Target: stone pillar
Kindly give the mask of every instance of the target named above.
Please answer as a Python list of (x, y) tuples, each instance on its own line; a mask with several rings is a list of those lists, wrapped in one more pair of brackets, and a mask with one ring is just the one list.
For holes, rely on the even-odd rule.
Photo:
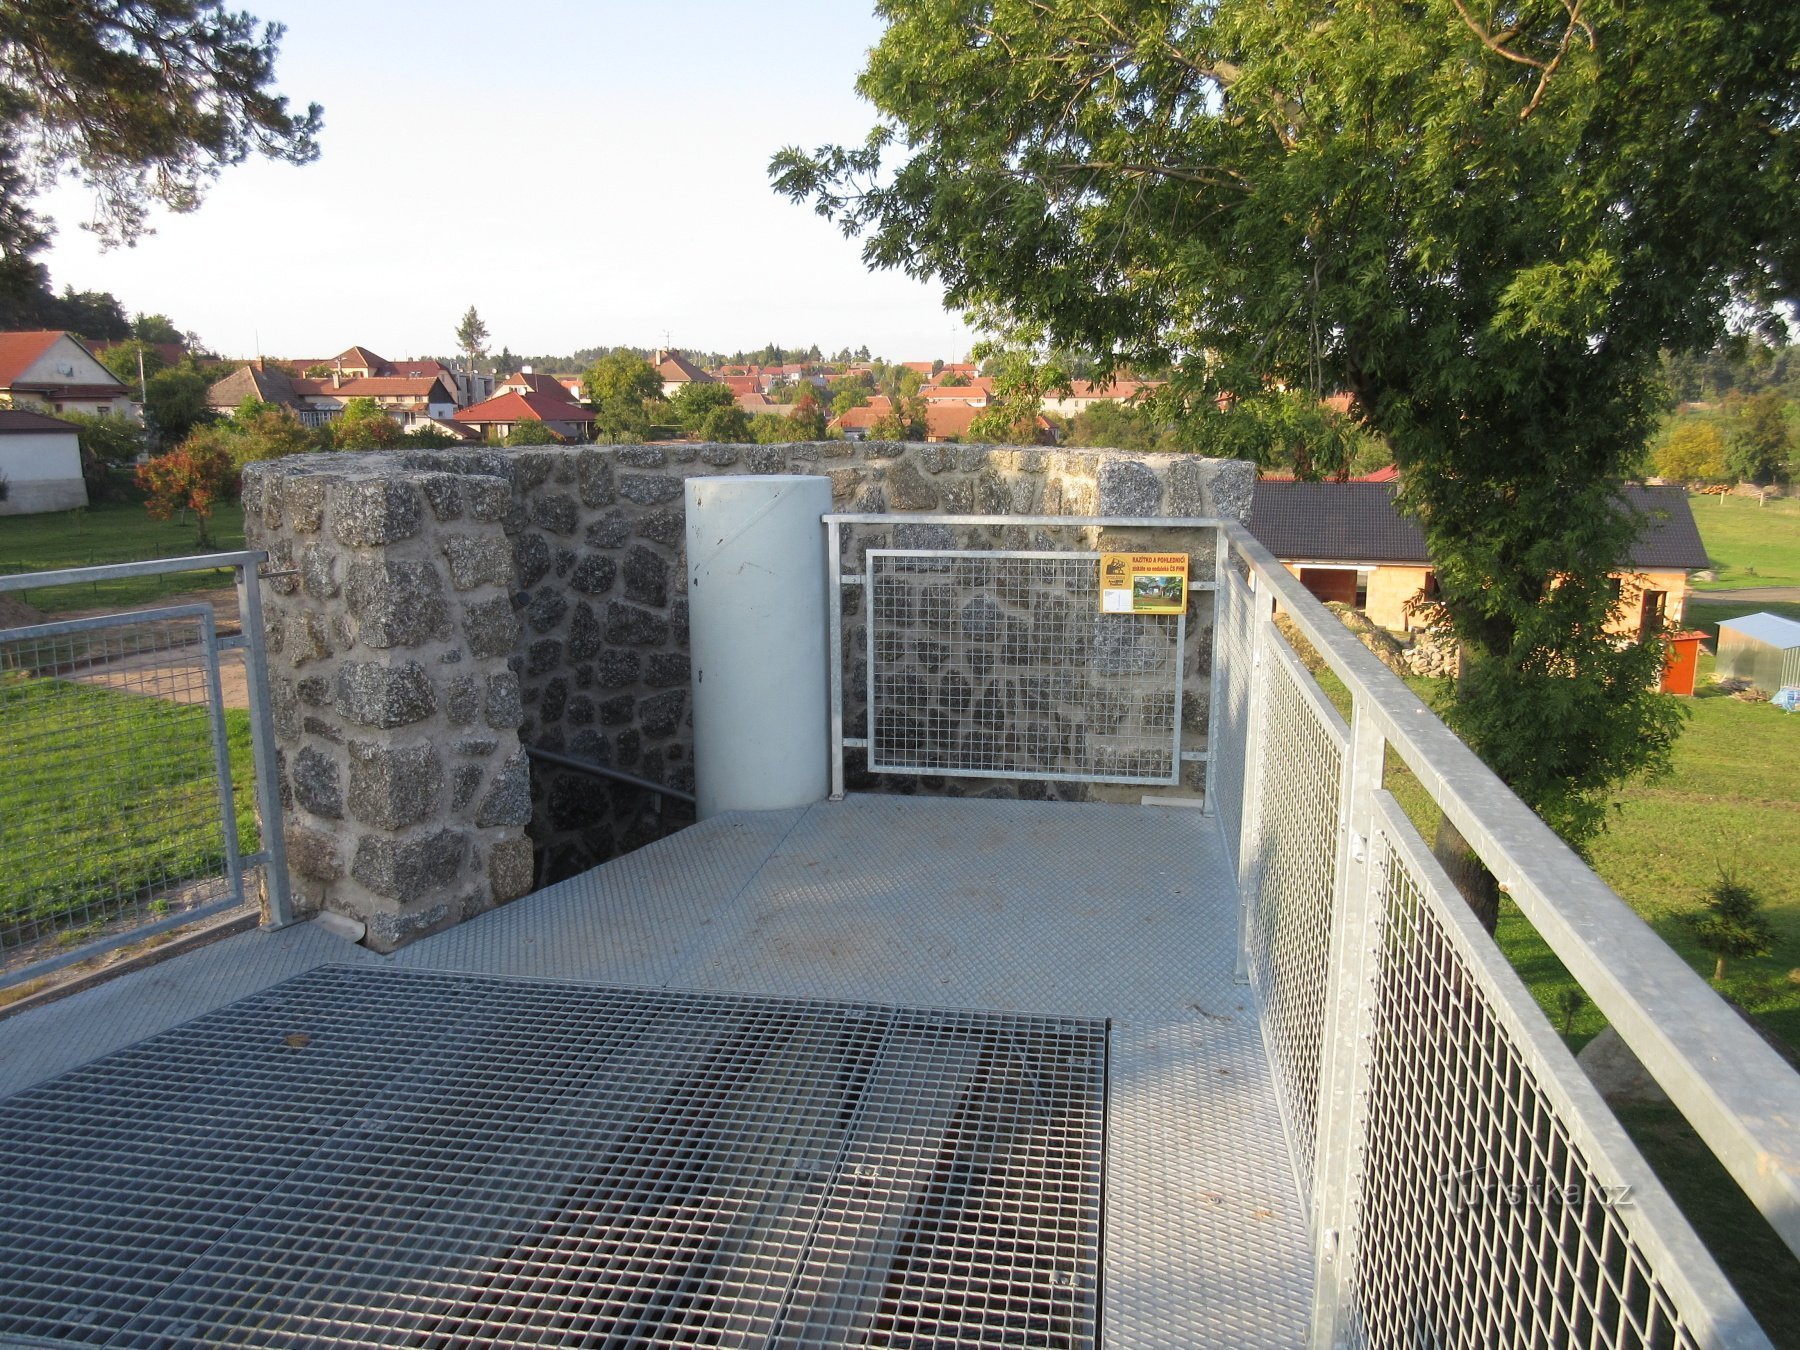
[(517, 638), (512, 550), (504, 528), (512, 492), (505, 477), (408, 469), (391, 457), (310, 457), (250, 465), (243, 478), (249, 544), (270, 551), (270, 571), (291, 573), (265, 583), (265, 627), (293, 890), (299, 913), (327, 909), (364, 923), (367, 945), (384, 952), (529, 891), (532, 880), (529, 767), (516, 732), (522, 718), (519, 678), (509, 663)]

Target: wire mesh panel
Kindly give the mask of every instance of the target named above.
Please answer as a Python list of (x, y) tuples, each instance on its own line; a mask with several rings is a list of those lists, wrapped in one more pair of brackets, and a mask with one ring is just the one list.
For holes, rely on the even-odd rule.
[(1249, 940), (1252, 982), (1265, 1013), (1264, 1032), (1304, 1194), (1312, 1193), (1321, 1059), (1329, 965), (1330, 926), (1335, 883), (1343, 736), (1299, 683), (1304, 677), (1272, 650), (1260, 673), (1264, 680), (1263, 729)]
[(243, 895), (236, 876), (241, 832), (255, 829), (247, 796), (241, 818), (232, 794), (226, 720), (220, 692), (212, 610), (203, 604), (186, 606), (0, 631), (0, 943), (0, 969), (13, 970), (86, 939), (206, 908)]
[[(1449, 922), (1444, 892), (1428, 887), (1396, 843), (1396, 810), (1376, 834), (1372, 855), (1383, 920), (1375, 1001), (1360, 1201), (1351, 1244), (1353, 1342), (1375, 1346), (1490, 1347), (1671, 1347), (1697, 1344), (1657, 1268), (1633, 1232), (1631, 1188), (1610, 1183), (1579, 1143), (1572, 1114), (1549, 1088), (1545, 1060), (1508, 1025), (1519, 1016), (1542, 1018), (1523, 989), (1498, 990)], [(1570, 1059), (1563, 1072), (1581, 1072)]]
[(871, 771), (1116, 783), (1167, 784), (1178, 782), (1186, 615), (1100, 613), (1099, 554), (1059, 552), (973, 552), (869, 549), (867, 553), (869, 764)]
[(0, 1338), (37, 1336), (84, 1344), (333, 1343), (435, 1346), (589, 1345), (1090, 1346), (1096, 1338), (1107, 1026), (1097, 1021), (588, 986), (394, 969), (323, 968), (8, 1100), (0, 1137)]

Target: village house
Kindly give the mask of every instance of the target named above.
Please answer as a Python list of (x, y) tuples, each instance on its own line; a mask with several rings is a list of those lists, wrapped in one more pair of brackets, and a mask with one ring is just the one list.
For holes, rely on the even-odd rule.
[(97, 355), (75, 334), (59, 330), (0, 332), (0, 406), (49, 413), (72, 413), (137, 420), (131, 389), (102, 364)]
[(487, 441), (505, 440), (522, 420), (540, 422), (561, 441), (576, 442), (592, 439), (595, 413), (553, 393), (535, 392), (523, 393), (516, 390), (498, 394), (491, 399), (455, 414), (455, 422), (476, 432)]
[[(1247, 528), (1317, 599), (1354, 606), (1380, 627), (1406, 632), (1417, 626), (1408, 603), (1437, 595), (1435, 571), (1420, 526), (1397, 510), (1395, 481), (1301, 482), (1268, 477), (1258, 481)], [(1684, 615), (1691, 571), (1710, 565), (1682, 488), (1633, 485), (1624, 488), (1624, 504), (1645, 521), (1626, 562), (1613, 576), (1614, 589), (1623, 604), (1616, 631), (1633, 637), (1666, 621), (1679, 626)]]
[(652, 363), (662, 384), (662, 396), (672, 399), (682, 386), (691, 383), (716, 383), (716, 379), (689, 361), (678, 350), (657, 350)]
[(445, 375), (348, 376), (335, 369), (325, 378), (291, 376), (259, 359), (215, 383), (208, 392), (208, 406), (221, 415), (231, 415), (247, 398), (291, 409), (305, 426), (326, 425), (340, 417), (350, 399), (370, 399), (405, 431), (450, 420), (458, 410), (456, 390)]
[(89, 503), (83, 472), (77, 426), (34, 411), (0, 407), (0, 516), (32, 514), (84, 507)]
[(506, 393), (543, 394), (570, 402), (583, 402), (585, 392), (580, 375), (555, 375), (538, 373), (526, 365), (516, 373), (497, 381), (490, 397)]

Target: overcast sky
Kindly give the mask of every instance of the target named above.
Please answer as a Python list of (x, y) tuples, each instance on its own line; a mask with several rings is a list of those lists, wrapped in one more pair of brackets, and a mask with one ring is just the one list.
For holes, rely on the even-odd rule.
[(359, 342), (390, 358), (452, 351), (458, 318), (473, 303), (489, 326), (495, 349), (552, 354), (601, 343), (725, 350), (816, 342), (827, 350), (864, 344), (891, 359), (960, 358), (971, 332), (941, 305), (941, 288), (863, 268), (859, 242), (769, 189), (767, 161), (782, 145), (861, 140), (874, 120), (851, 86), (881, 28), (861, 0), (801, 0), (777, 7), (699, 0), (673, 7), (606, 0), (352, 4), (345, 0), (240, 0), (259, 17), (287, 24), (277, 81), (295, 105), (324, 105), (321, 159), (302, 169), (256, 161), (226, 172), (196, 213), (156, 216), (156, 232), (133, 248), (101, 253), (81, 228), (92, 199), (72, 184), (41, 200), (59, 230), (45, 257), (55, 285), (112, 291), (131, 312), (163, 312), (225, 354), (324, 357)]

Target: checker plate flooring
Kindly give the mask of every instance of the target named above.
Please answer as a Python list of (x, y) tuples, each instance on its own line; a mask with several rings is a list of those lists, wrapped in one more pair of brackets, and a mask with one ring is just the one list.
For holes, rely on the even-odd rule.
[(189, 1344), (1089, 1346), (1098, 1328), (1107, 1026), (1104, 1020), (716, 993), (614, 988), (517, 977), (336, 965), (318, 968), (9, 1098), (0, 1126), (0, 1338), (55, 1344), (173, 1346)]

